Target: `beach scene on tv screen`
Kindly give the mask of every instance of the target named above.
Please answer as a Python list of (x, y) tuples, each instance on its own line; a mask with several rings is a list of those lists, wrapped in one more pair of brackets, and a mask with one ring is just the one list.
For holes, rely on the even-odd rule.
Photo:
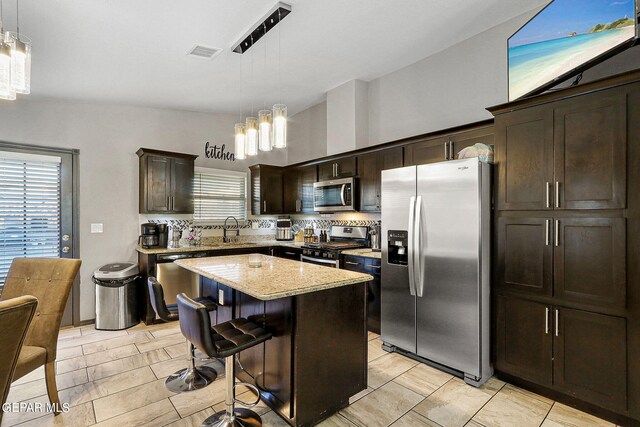
[(509, 99), (513, 100), (523, 96), (628, 40), (635, 37), (635, 0), (555, 0), (508, 40), (509, 76)]

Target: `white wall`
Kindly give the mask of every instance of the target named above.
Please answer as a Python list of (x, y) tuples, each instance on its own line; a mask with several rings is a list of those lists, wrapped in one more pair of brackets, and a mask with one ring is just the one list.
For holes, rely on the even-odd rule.
[(326, 156), (327, 154), (327, 102), (322, 102), (288, 118), (288, 141), (287, 154), (288, 164), (292, 164), (306, 161)]
[[(80, 149), (79, 164), (80, 256), (83, 262), (81, 272), (80, 314), (82, 320), (94, 318), (94, 286), (90, 279), (94, 270), (104, 263), (122, 260), (137, 260), (135, 248), (139, 231), (138, 200), (138, 159), (135, 153), (139, 147), (153, 148), (200, 155), (195, 165), (223, 169), (246, 170), (249, 165), (256, 163), (286, 164), (287, 150), (277, 150), (246, 161), (231, 162), (208, 159), (204, 157), (204, 144), (208, 141), (212, 144), (227, 144), (227, 149), (233, 152), (233, 125), (237, 119), (237, 115), (219, 115), (170, 110), (29, 100), (0, 103), (0, 141)], [(104, 234), (89, 234), (90, 223), (104, 223)]]

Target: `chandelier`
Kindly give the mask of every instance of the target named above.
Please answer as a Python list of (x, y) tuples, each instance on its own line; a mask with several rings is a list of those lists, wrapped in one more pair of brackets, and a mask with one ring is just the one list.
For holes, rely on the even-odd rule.
[(0, 99), (11, 100), (16, 100), (16, 94), (30, 94), (31, 66), (31, 40), (20, 33), (19, 24), (19, 0), (16, 0), (16, 31), (4, 31), (2, 8), (4, 1), (0, 0)]

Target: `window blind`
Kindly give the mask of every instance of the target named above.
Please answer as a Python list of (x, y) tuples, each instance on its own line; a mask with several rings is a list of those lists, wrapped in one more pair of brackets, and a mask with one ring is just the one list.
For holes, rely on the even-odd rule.
[(59, 257), (60, 251), (61, 202), (61, 164), (60, 157), (33, 155), (10, 152), (0, 152), (0, 288), (4, 285), (10, 264), (15, 257)]
[(196, 170), (194, 178), (194, 219), (217, 221), (222, 221), (229, 216), (233, 216), (240, 220), (245, 220), (247, 215), (246, 200), (246, 174), (221, 171), (204, 172)]

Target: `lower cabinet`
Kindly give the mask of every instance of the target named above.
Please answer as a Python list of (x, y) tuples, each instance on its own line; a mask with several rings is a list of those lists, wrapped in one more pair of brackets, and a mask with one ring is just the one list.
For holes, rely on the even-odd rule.
[(514, 297), (499, 296), (497, 308), (496, 352), (496, 370), (552, 388), (579, 399), (613, 410), (626, 410), (627, 347), (626, 320), (622, 318), (546, 304)]
[(274, 248), (273, 256), (289, 259), (297, 261), (300, 261), (300, 256), (302, 253), (302, 249), (285, 247), (279, 246), (281, 247)]
[(381, 310), (381, 291), (380, 260), (366, 257), (353, 256), (349, 255), (345, 255), (342, 261), (341, 268), (347, 270), (359, 272), (372, 275), (375, 279), (367, 283), (367, 327), (369, 331), (380, 334)]

